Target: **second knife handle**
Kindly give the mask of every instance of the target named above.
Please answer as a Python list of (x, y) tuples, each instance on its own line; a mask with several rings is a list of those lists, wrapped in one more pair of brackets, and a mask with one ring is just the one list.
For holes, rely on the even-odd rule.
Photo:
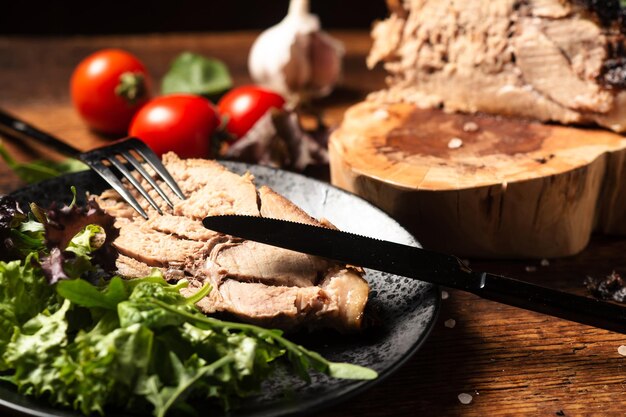
[(483, 298), (572, 321), (617, 332), (626, 334), (626, 307), (600, 300), (564, 292), (540, 286), (526, 282), (493, 274), (472, 272), (479, 277), (481, 283), (480, 288), (470, 291)]

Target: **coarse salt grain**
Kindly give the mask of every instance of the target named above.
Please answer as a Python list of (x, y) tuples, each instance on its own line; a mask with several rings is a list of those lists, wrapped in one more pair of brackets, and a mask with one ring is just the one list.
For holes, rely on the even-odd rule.
[(463, 146), (463, 143), (462, 139), (458, 138), (454, 137), (456, 138), (452, 138), (448, 143), (448, 148), (453, 149), (457, 149)]
[(462, 393), (458, 395), (458, 398), (459, 402), (465, 405), (469, 404), (471, 403), (473, 399), (472, 395), (466, 393)]
[(549, 260), (544, 258), (544, 259), (541, 260), (540, 263), (541, 266), (545, 267), (550, 265), (550, 261)]
[(537, 267), (533, 266), (526, 266), (525, 269), (526, 272), (535, 272), (537, 271)]
[(449, 319), (444, 322), (444, 326), (448, 328), (454, 328), (456, 324), (456, 321), (453, 319)]
[(620, 355), (625, 356), (626, 356), (626, 347), (625, 345), (621, 345), (617, 350)]
[(449, 298), (449, 293), (447, 291), (443, 290), (442, 289), (441, 295), (441, 299), (444, 300)]
[(373, 119), (376, 120), (385, 120), (389, 118), (389, 113), (384, 109), (377, 109), (372, 115)]
[(466, 132), (475, 132), (479, 130), (479, 126), (474, 122), (468, 122), (464, 124), (463, 129)]

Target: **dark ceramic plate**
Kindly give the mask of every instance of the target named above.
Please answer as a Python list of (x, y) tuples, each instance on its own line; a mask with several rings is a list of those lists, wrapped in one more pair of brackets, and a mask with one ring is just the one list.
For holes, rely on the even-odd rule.
[[(281, 416), (307, 414), (346, 399), (382, 381), (416, 352), (428, 335), (437, 316), (439, 305), (439, 290), (434, 285), (367, 269), (366, 277), (371, 287), (370, 305), (380, 318), (381, 328), (356, 337), (327, 337), (304, 338), (298, 341), (310, 348), (318, 351), (330, 360), (353, 363), (373, 368), (380, 374), (379, 378), (372, 381), (353, 381), (332, 379), (320, 374), (313, 375), (311, 384), (307, 384), (295, 377), (281, 372), (268, 381), (259, 395), (245, 402), (244, 407), (232, 412), (231, 416)], [(265, 184), (287, 197), (314, 217), (326, 218), (341, 229), (378, 238), (418, 246), (411, 235), (386, 214), (360, 198), (321, 182), (288, 172), (257, 166), (234, 163), (225, 163), (229, 169), (241, 173), (248, 170), (255, 175), (257, 185)], [(13, 194), (21, 203), (36, 202), (45, 206), (58, 197), (69, 201), (71, 184), (76, 187), (80, 196), (86, 191), (97, 193), (107, 187), (92, 172), (83, 172), (62, 177), (31, 186)], [(19, 415), (46, 417), (53, 416), (74, 417), (79, 415), (72, 411), (53, 408), (44, 402), (18, 395), (10, 386), (0, 384), (0, 412), (3, 407)]]

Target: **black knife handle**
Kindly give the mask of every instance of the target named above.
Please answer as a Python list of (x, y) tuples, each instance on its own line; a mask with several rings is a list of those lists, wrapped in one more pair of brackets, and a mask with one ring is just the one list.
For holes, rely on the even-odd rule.
[(478, 288), (469, 291), (483, 298), (572, 321), (621, 333), (626, 333), (626, 306), (622, 306), (601, 300), (559, 291), (510, 278), (487, 273), (472, 272), (473, 277), (478, 277), (480, 284)]

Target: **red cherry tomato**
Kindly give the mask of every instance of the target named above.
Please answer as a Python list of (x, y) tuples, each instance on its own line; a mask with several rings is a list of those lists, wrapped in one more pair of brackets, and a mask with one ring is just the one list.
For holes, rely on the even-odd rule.
[(221, 115), (227, 118), (226, 130), (236, 138), (244, 136), (250, 129), (269, 109), (274, 108), (280, 109), (284, 107), (285, 101), (283, 97), (278, 94), (266, 89), (255, 86), (241, 86), (230, 91), (222, 97), (218, 103), (218, 109)]
[(129, 135), (140, 138), (160, 156), (171, 150), (183, 158), (206, 158), (211, 157), (211, 137), (220, 122), (215, 109), (211, 102), (202, 97), (186, 94), (173, 94), (155, 98), (146, 104), (135, 116), (130, 126)]
[(133, 55), (125, 51), (117, 49), (104, 49), (89, 56), (79, 63), (72, 75), (70, 83), (72, 100), (77, 111), (91, 128), (105, 133), (125, 135), (133, 116), (142, 105), (151, 97), (151, 80), (144, 65)]

